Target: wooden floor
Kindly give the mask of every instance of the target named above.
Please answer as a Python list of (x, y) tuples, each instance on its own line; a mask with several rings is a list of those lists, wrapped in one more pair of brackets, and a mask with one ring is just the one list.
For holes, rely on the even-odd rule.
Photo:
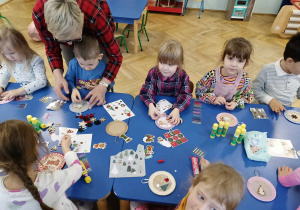
[[(129, 53), (126, 53), (124, 46), (121, 46), (121, 51), (124, 56), (122, 65), (116, 79), (115, 92), (129, 93), (134, 96), (138, 95), (142, 85), (150, 68), (156, 64), (157, 53), (162, 43), (169, 39), (176, 39), (181, 43), (184, 49), (184, 56), (185, 60), (184, 67), (194, 84), (203, 77), (205, 73), (216, 67), (220, 64), (220, 57), (224, 42), (229, 39), (239, 36), (244, 37), (250, 41), (254, 47), (254, 52), (250, 64), (246, 69), (253, 81), (261, 67), (265, 64), (276, 61), (283, 56), (283, 51), (288, 40), (282, 38), (275, 34), (270, 34), (270, 29), (275, 17), (274, 15), (264, 15), (254, 14), (248, 23), (239, 20), (231, 21), (225, 20), (225, 13), (221, 11), (206, 11), (201, 14), (201, 18), (198, 19), (198, 10), (191, 9), (187, 9), (184, 16), (175, 14), (157, 13), (150, 12), (148, 18), (148, 22), (146, 27), (150, 41), (147, 41), (145, 34), (141, 34), (141, 39), (143, 50), (134, 55), (133, 50), (133, 34), (130, 35), (127, 42)], [(43, 42), (35, 42), (29, 39), (27, 35), (27, 27), (31, 20), (32, 9), (35, 3), (35, 0), (13, 0), (0, 7), (1, 14), (9, 19), (14, 27), (22, 32), (28, 41), (30, 46), (40, 55), (44, 58), (46, 65), (48, 78), (52, 85), (54, 84), (54, 79), (46, 59)], [(0, 19), (0, 25), (8, 25), (4, 19)], [(300, 107), (300, 100), (296, 100), (294, 106)], [(120, 31), (126, 25), (120, 24)]]

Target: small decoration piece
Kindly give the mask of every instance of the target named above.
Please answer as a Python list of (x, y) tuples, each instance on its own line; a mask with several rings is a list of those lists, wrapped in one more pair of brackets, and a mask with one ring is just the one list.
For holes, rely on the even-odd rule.
[(163, 116), (159, 118), (155, 121), (155, 123), (160, 129), (169, 130), (175, 127), (176, 126), (170, 123), (169, 122), (166, 118), (168, 117), (165, 116)]
[(154, 193), (158, 195), (165, 196), (170, 194), (175, 190), (176, 186), (176, 182), (173, 176), (169, 173), (165, 171), (157, 171), (150, 176), (148, 183), (150, 190)]
[(196, 155), (202, 157), (200, 156), (204, 155), (204, 153), (201, 149), (197, 148), (196, 147), (193, 151), (194, 155), (195, 153)]
[(145, 159), (149, 159), (153, 157), (152, 154), (154, 154), (154, 150), (153, 152), (154, 147), (149, 145), (147, 145), (145, 151)]
[(145, 143), (149, 143), (154, 142), (154, 138), (156, 137), (149, 134), (147, 134), (143, 139), (143, 140)]
[(94, 143), (93, 148), (98, 149), (105, 149), (106, 147), (106, 143), (97, 143), (99, 144), (95, 144)]
[(71, 103), (69, 107), (70, 111), (77, 113), (82, 113), (88, 110), (89, 106), (89, 102), (87, 101), (82, 100), (81, 102), (77, 102)]
[(222, 112), (224, 113), (219, 113), (216, 117), (218, 122), (229, 122), (230, 124), (229, 128), (230, 127), (233, 127), (237, 125), (238, 121), (236, 117), (233, 115), (228, 113)]
[(57, 146), (53, 146), (50, 150), (52, 152), (57, 150)]
[(260, 185), (257, 192), (259, 195), (265, 196), (266, 195), (261, 185)]
[(119, 137), (122, 138), (123, 138), (126, 143), (130, 143), (128, 142), (132, 141), (132, 138), (129, 137), (124, 134)]
[(171, 145), (170, 142), (166, 140), (161, 137), (158, 137), (157, 139), (158, 143), (168, 148), (172, 146)]

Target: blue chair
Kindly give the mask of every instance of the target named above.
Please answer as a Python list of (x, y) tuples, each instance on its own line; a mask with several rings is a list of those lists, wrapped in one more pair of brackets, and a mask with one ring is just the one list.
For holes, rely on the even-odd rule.
[(2, 16), (1, 12), (0, 14), (0, 18), (2, 18), (6, 20), (9, 24), (11, 27), (12, 25), (8, 19), (6, 17)]
[[(199, 17), (197, 18), (200, 18), (201, 12), (201, 11), (204, 12), (204, 0), (194, 0), (196, 1), (200, 1), (200, 6)], [(185, 10), (188, 3), (188, 0), (185, 0), (184, 8), (183, 11), (182, 15), (184, 16)]]

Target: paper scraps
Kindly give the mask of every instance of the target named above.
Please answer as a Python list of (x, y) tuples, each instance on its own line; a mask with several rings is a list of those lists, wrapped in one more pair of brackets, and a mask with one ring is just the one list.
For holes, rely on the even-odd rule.
[(61, 109), (66, 102), (65, 100), (61, 100), (55, 99), (45, 108), (56, 111), (62, 110)]
[(158, 137), (157, 139), (158, 143), (162, 145), (163, 146), (167, 147), (167, 148), (171, 147), (171, 143), (170, 142), (166, 140), (161, 137)]
[(117, 154), (110, 157), (110, 161), (109, 178), (130, 177), (142, 177), (146, 175), (145, 163), (145, 159), (144, 146), (140, 144), (139, 144), (136, 151), (129, 149), (122, 151)]
[(164, 134), (164, 137), (169, 141), (173, 148), (179, 145), (188, 141), (181, 132), (177, 129), (176, 130), (168, 132)]
[(149, 134), (147, 134), (143, 139), (143, 140), (145, 143), (149, 143), (154, 142), (154, 138), (156, 137)]
[(153, 152), (154, 147), (150, 145), (147, 145), (145, 151), (145, 159), (149, 159), (153, 157), (152, 154), (154, 154), (154, 150)]

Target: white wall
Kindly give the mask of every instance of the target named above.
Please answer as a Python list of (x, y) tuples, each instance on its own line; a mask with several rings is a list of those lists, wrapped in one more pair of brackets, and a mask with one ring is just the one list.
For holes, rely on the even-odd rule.
[[(255, 3), (255, 5), (253, 11), (254, 13), (271, 14), (277, 14), (279, 10), (279, 8), (282, 2), (282, 0), (256, 0)], [(217, 10), (221, 10), (225, 11), (227, 7), (228, 0), (204, 0), (204, 9)], [(188, 4), (187, 7), (190, 8), (199, 8), (200, 6), (200, 2), (198, 1), (188, 0)]]

